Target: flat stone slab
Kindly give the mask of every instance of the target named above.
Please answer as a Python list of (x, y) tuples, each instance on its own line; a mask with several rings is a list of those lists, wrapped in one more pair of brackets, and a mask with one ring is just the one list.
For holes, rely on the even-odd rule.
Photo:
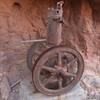
[(79, 85), (81, 84), (78, 84), (68, 93), (60, 96), (52, 97), (44, 95), (38, 92), (36, 93), (35, 94), (35, 90), (32, 84), (29, 84), (31, 83), (27, 80), (25, 80), (21, 82), (20, 93), (19, 92), (20, 96), (20, 100), (86, 100), (86, 98), (87, 92)]

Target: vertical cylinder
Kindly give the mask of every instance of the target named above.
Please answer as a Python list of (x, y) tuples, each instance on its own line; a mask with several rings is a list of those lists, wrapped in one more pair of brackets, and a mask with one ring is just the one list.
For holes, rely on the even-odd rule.
[(62, 40), (61, 36), (62, 30), (62, 24), (58, 22), (51, 19), (49, 19), (48, 28), (47, 40), (49, 44), (58, 45), (60, 44)]
[(57, 6), (58, 7), (49, 9), (48, 14), (48, 29), (47, 36), (47, 40), (49, 44), (58, 45), (61, 43), (62, 39), (61, 35), (62, 33), (62, 23), (61, 23), (63, 15), (63, 11), (62, 6), (64, 2), (62, 1), (58, 2), (57, 1)]

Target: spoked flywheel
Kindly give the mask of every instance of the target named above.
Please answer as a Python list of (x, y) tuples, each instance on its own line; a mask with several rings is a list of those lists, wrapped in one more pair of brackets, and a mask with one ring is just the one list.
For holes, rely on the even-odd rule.
[(71, 90), (78, 82), (82, 76), (84, 69), (84, 64), (83, 59), (79, 52), (73, 49), (69, 48), (68, 48), (65, 46), (55, 46), (57, 47), (53, 47), (47, 50), (46, 52), (42, 53), (42, 54), (36, 62), (36, 63), (32, 72), (33, 80), (35, 86), (37, 90), (44, 94), (52, 96), (55, 96), (60, 95), (64, 93), (69, 92), (69, 90)]

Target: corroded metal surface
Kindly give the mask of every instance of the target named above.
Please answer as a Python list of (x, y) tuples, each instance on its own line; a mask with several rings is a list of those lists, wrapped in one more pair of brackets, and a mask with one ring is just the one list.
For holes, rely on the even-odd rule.
[(42, 93), (44, 94), (53, 96), (60, 95), (64, 93), (69, 92), (69, 90), (70, 90), (77, 84), (81, 77), (83, 73), (84, 67), (84, 63), (82, 58), (80, 54), (75, 50), (68, 48), (65, 46), (56, 46), (58, 47), (53, 47), (48, 50), (42, 54), (36, 62), (35, 67), (32, 71), (33, 81), (37, 89), (38, 90)]
[(62, 40), (61, 36), (62, 32), (62, 22), (61, 24), (63, 17), (63, 10), (62, 6), (64, 2), (63, 1), (59, 1), (61, 2), (58, 2), (56, 8), (49, 8), (48, 13), (48, 29), (47, 36), (47, 40), (49, 44), (58, 45), (60, 44)]

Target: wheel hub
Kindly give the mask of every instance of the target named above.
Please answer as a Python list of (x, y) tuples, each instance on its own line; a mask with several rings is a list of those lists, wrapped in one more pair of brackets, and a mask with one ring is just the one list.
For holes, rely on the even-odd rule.
[(58, 66), (54, 67), (56, 68), (56, 72), (55, 72), (57, 76), (61, 76), (60, 77), (65, 73), (67, 72), (67, 67), (66, 69), (60, 66)]

